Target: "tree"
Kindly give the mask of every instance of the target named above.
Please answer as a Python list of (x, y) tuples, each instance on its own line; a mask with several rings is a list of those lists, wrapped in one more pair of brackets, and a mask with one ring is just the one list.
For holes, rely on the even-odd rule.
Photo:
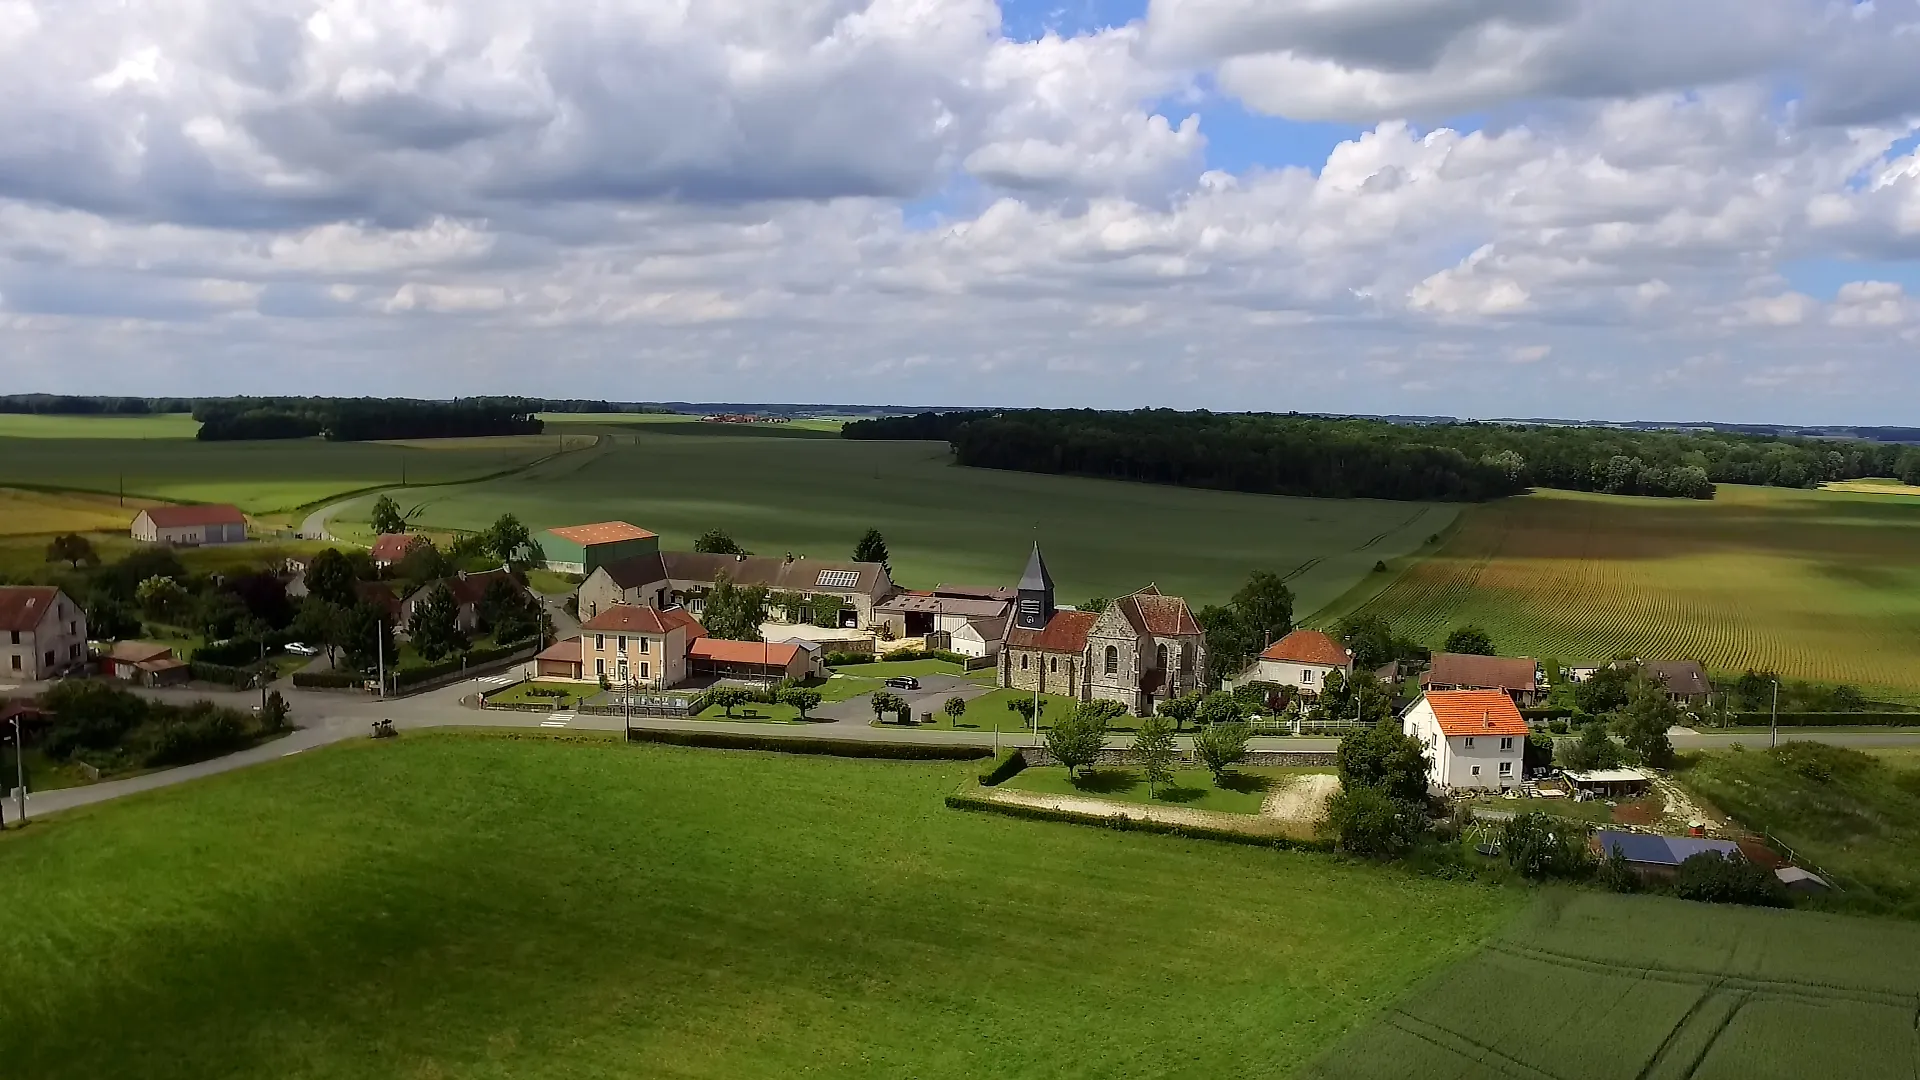
[(507, 576), (491, 580), (476, 606), (476, 616), (480, 628), (492, 634), (496, 642), (516, 642), (533, 638), (540, 632), (544, 615), (538, 604), (518, 582)]
[(823, 696), (819, 691), (808, 687), (792, 686), (780, 692), (780, 700), (795, 709), (802, 720), (808, 720), (810, 711), (821, 704)]
[(397, 534), (406, 532), (406, 521), (397, 504), (389, 495), (383, 494), (376, 501), (371, 511), (370, 524), (376, 534)]
[(887, 691), (877, 691), (871, 696), (870, 704), (875, 715), (876, 722), (881, 722), (885, 713), (892, 712), (896, 713), (906, 705), (905, 701), (897, 695)]
[(734, 715), (734, 709), (742, 705), (751, 703), (754, 692), (744, 687), (728, 685), (720, 685), (710, 689), (707, 696), (710, 704), (721, 706), (726, 717), (731, 719)]
[(1216, 786), (1223, 786), (1226, 774), (1234, 766), (1245, 760), (1252, 731), (1247, 725), (1236, 720), (1208, 725), (1197, 732), (1193, 739), (1194, 755), (1211, 773)]
[(732, 555), (744, 555), (751, 554), (742, 547), (725, 530), (714, 528), (700, 535), (695, 541), (694, 550), (701, 553)]
[(1198, 701), (1195, 713), (1196, 719), (1204, 728), (1242, 720), (1246, 714), (1245, 705), (1230, 693), (1222, 691), (1216, 691), (1203, 697)]
[(1082, 704), (1052, 726), (1046, 736), (1047, 749), (1058, 763), (1067, 768), (1070, 781), (1076, 777), (1076, 770), (1095, 762), (1104, 745), (1108, 727), (1108, 713), (1104, 710), (1092, 707), (1101, 703), (1095, 702)]
[(1397, 801), (1415, 805), (1424, 804), (1429, 788), (1429, 764), (1424, 748), (1418, 739), (1406, 734), (1389, 721), (1353, 732), (1342, 738), (1337, 755), (1340, 778), (1345, 789), (1372, 788)]
[(1081, 602), (1078, 606), (1078, 610), (1096, 614), (1104, 612), (1111, 601), (1106, 597), (1092, 597)]
[(811, 594), (807, 600), (807, 606), (811, 613), (811, 620), (813, 624), (822, 628), (836, 628), (840, 626), (841, 612), (850, 606), (844, 597), (834, 594)]
[(509, 512), (500, 516), (484, 533), (485, 548), (502, 563), (516, 570), (522, 570), (532, 565), (546, 562), (544, 553), (527, 527)]
[(1138, 727), (1131, 754), (1140, 766), (1149, 786), (1150, 799), (1155, 796), (1159, 787), (1169, 784), (1174, 776), (1174, 766), (1177, 756), (1174, 727), (1164, 715), (1143, 719)]
[(943, 711), (956, 726), (958, 721), (967, 711), (967, 700), (958, 696), (952, 696), (944, 703)]
[(135, 599), (143, 613), (150, 619), (170, 622), (184, 615), (184, 609), (188, 597), (184, 588), (174, 578), (154, 576), (140, 582), (135, 592)]
[(213, 641), (231, 637), (238, 622), (247, 615), (246, 609), (237, 597), (225, 591), (211, 590), (201, 594), (193, 604), (191, 614), (194, 629), (198, 630), (205, 640)]
[(1007, 701), (1007, 709), (1019, 715), (1022, 719), (1023, 725), (1037, 730), (1035, 719), (1036, 713), (1034, 699), (1020, 695)]
[(83, 562), (91, 565), (97, 564), (98, 557), (90, 541), (85, 537), (71, 533), (56, 537), (47, 547), (46, 562), (66, 561), (76, 571)]
[(346, 609), (321, 597), (310, 595), (302, 601), (290, 630), (302, 642), (326, 648), (330, 665), (333, 663), (335, 651), (343, 642), (346, 614)]
[(1621, 747), (1609, 736), (1605, 722), (1595, 721), (1585, 725), (1578, 740), (1557, 746), (1557, 755), (1563, 767), (1576, 771), (1586, 771), (1617, 768), (1622, 762)]
[(1597, 865), (1597, 881), (1602, 887), (1617, 893), (1631, 893), (1639, 891), (1642, 884), (1638, 874), (1627, 860), (1622, 848), (1617, 844), (1609, 846), (1606, 854)]
[(1523, 775), (1533, 775), (1535, 770), (1546, 768), (1552, 764), (1555, 752), (1555, 740), (1552, 735), (1540, 732), (1530, 732), (1523, 748)]
[(1483, 629), (1475, 625), (1465, 625), (1454, 629), (1446, 639), (1443, 650), (1452, 653), (1491, 656), (1496, 655), (1496, 650), (1490, 635)]
[(1393, 691), (1370, 670), (1358, 669), (1350, 677), (1339, 671), (1329, 673), (1310, 713), (1310, 718), (1317, 721), (1354, 721), (1378, 724), (1393, 717)]
[(421, 537), (411, 543), (402, 557), (392, 568), (393, 576), (408, 584), (410, 588), (416, 589), (430, 582), (452, 576), (456, 569), (452, 560), (427, 538)]
[(1323, 835), (1333, 839), (1339, 849), (1352, 854), (1371, 856), (1396, 856), (1412, 848), (1424, 831), (1425, 824), (1415, 806), (1391, 797), (1378, 787), (1345, 787), (1329, 800), (1320, 829)]
[(390, 667), (395, 660), (394, 630), (383, 607), (363, 601), (346, 608), (342, 616), (339, 641), (345, 665), (356, 670), (367, 672), (374, 671), (382, 654)]
[(1172, 719), (1177, 733), (1186, 722), (1191, 722), (1195, 717), (1199, 708), (1201, 697), (1197, 691), (1175, 698), (1171, 698), (1160, 701), (1157, 706), (1157, 714)]
[(1281, 576), (1270, 571), (1259, 570), (1252, 573), (1231, 599), (1231, 604), (1243, 626), (1252, 634), (1257, 646), (1253, 651), (1257, 652), (1291, 631), (1294, 598)]
[(138, 636), (142, 629), (138, 611), (125, 602), (107, 592), (93, 593), (85, 603), (89, 635), (95, 639), (114, 641)]
[(1628, 687), (1638, 670), (1638, 664), (1617, 662), (1599, 669), (1575, 686), (1573, 693), (1576, 707), (1592, 716), (1613, 711), (1625, 705), (1628, 699)]
[(1682, 722), (1683, 716), (1677, 704), (1672, 701), (1665, 686), (1658, 680), (1641, 673), (1630, 683), (1628, 703), (1613, 715), (1612, 727), (1621, 737), (1627, 749), (1648, 765), (1663, 769), (1671, 764), (1674, 753), (1667, 731)]
[(1499, 832), (1502, 855), (1510, 866), (1525, 877), (1539, 879), (1550, 877), (1573, 878), (1583, 877), (1593, 869), (1593, 859), (1588, 850), (1586, 826), (1537, 811), (1526, 811), (1514, 815), (1501, 825)]
[(889, 551), (883, 535), (875, 528), (869, 528), (857, 543), (853, 553), (853, 561), (863, 563), (878, 563), (884, 565), (889, 562)]
[(288, 723), (290, 712), (289, 706), (281, 693), (276, 690), (270, 693), (261, 712), (262, 724), (267, 731), (276, 732), (285, 728)]
[(710, 635), (723, 640), (762, 641), (761, 624), (767, 619), (769, 606), (769, 591), (763, 586), (737, 587), (723, 571), (705, 596), (702, 623)]
[(415, 650), (429, 662), (437, 661), (463, 648), (467, 643), (458, 626), (458, 605), (449, 587), (443, 582), (430, 588), (423, 599), (414, 605), (408, 621), (408, 634)]
[(225, 579), (222, 588), (236, 597), (250, 615), (275, 629), (286, 626), (294, 616), (294, 605), (287, 595), (286, 586), (280, 576), (266, 569), (232, 574)]
[(1352, 652), (1356, 668), (1372, 671), (1402, 657), (1401, 644), (1395, 637), (1390, 623), (1382, 616), (1356, 614), (1348, 617), (1335, 626), (1333, 636)]
[(304, 577), (304, 583), (310, 596), (316, 596), (345, 608), (355, 604), (355, 574), (346, 557), (336, 549), (328, 548), (314, 555), (309, 561)]
[(1772, 873), (1740, 857), (1724, 857), (1716, 852), (1704, 851), (1684, 859), (1677, 869), (1672, 884), (1672, 894), (1682, 899), (1713, 903), (1732, 903), (1765, 906), (1787, 906), (1787, 898), (1778, 880)]
[(1254, 655), (1264, 647), (1259, 627), (1249, 627), (1236, 610), (1230, 607), (1210, 605), (1202, 608), (1195, 617), (1203, 632), (1210, 671), (1224, 675), (1236, 673), (1243, 669)]
[(792, 623), (810, 621), (810, 613), (807, 595), (794, 591), (776, 590), (769, 593), (769, 610), (780, 612), (785, 621)]

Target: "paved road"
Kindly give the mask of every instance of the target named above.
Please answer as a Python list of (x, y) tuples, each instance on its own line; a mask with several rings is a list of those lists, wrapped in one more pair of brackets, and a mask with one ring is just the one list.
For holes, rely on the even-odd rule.
[[(460, 705), (461, 699), (498, 685), (483, 678), (459, 682), (432, 692), (384, 702), (355, 692), (307, 691), (281, 685), (299, 730), (274, 742), (214, 760), (127, 779), (32, 794), (28, 800), (29, 816), (53, 813), (245, 767), (349, 739), (368, 737), (373, 721), (390, 718), (399, 730), (460, 726), (533, 729), (556, 723), (572, 730), (620, 731), (624, 726), (623, 717), (480, 710)], [(755, 723), (635, 717), (635, 728), (720, 731), (787, 738), (993, 746), (997, 739), (993, 731), (960, 731), (870, 726), (871, 712), (862, 697), (852, 699), (859, 712), (837, 722), (773, 726)], [(1920, 732), (1834, 733), (1805, 729), (1783, 732), (1783, 737), (1861, 748), (1920, 747)], [(1765, 733), (1709, 734), (1674, 728), (1672, 740), (1679, 749), (1723, 749), (1736, 742), (1751, 747), (1765, 745)], [(152, 697), (176, 702), (210, 700), (236, 708), (250, 708), (258, 702), (258, 691), (216, 692), (170, 689), (141, 690)], [(1253, 740), (1255, 750), (1327, 751), (1337, 748), (1337, 738), (1264, 737)], [(954, 678), (959, 687), (933, 688), (934, 678), (923, 678), (917, 710), (934, 709), (953, 693), (986, 692), (986, 688)], [(1002, 733), (997, 740), (1003, 746), (1020, 746), (1032, 737)], [(1125, 747), (1131, 738), (1109, 737), (1108, 746)], [(26, 685), (13, 693), (30, 695), (37, 688)]]
[(328, 531), (328, 522), (331, 516), (350, 503), (365, 496), (358, 495), (333, 502), (310, 513), (303, 521), (298, 532), (302, 538), (344, 543)]
[[(942, 675), (919, 676), (920, 689), (911, 691), (888, 690), (906, 701), (916, 717), (927, 712), (939, 713), (948, 699), (957, 696), (970, 700), (992, 692), (992, 688), (962, 677)], [(863, 694), (843, 701), (824, 704), (810, 714), (820, 720), (840, 725), (867, 725), (874, 719), (869, 694)]]

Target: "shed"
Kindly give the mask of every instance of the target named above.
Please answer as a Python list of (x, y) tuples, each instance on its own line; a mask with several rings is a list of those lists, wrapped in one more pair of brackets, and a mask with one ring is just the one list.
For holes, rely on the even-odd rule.
[(1568, 770), (1564, 775), (1580, 791), (1606, 797), (1630, 796), (1643, 793), (1652, 785), (1651, 775), (1639, 769), (1622, 768), (1616, 769), (1581, 771)]
[(1599, 830), (1594, 835), (1592, 845), (1597, 854), (1603, 858), (1618, 849), (1633, 869), (1647, 876), (1671, 876), (1687, 858), (1704, 853), (1712, 853), (1730, 861), (1743, 859), (1737, 844), (1730, 841), (1701, 838), (1634, 833), (1615, 830)]
[(584, 678), (584, 657), (582, 637), (574, 636), (555, 642), (534, 657), (536, 676), (544, 678), (561, 678), (578, 680)]
[(1830, 884), (1818, 875), (1797, 866), (1785, 866), (1774, 871), (1775, 875), (1785, 889), (1791, 892), (1802, 893), (1822, 893), (1831, 890)]

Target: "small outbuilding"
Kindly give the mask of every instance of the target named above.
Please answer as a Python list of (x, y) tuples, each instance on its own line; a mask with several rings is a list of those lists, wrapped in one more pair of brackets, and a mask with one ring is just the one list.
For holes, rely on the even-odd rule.
[(1567, 770), (1564, 775), (1577, 792), (1605, 798), (1631, 797), (1643, 794), (1651, 788), (1652, 776), (1638, 768), (1613, 769), (1581, 771)]
[(1743, 856), (1735, 842), (1698, 837), (1686, 837), (1635, 833), (1613, 830), (1599, 830), (1594, 835), (1592, 844), (1596, 854), (1603, 859), (1618, 849), (1632, 869), (1646, 877), (1671, 877), (1687, 858), (1704, 853), (1712, 853), (1731, 861), (1744, 860)]
[(117, 679), (147, 686), (168, 685), (187, 681), (190, 675), (190, 665), (176, 657), (170, 647), (156, 643), (140, 641), (122, 641), (116, 643), (104, 659), (105, 673)]
[(536, 677), (579, 680), (584, 678), (584, 651), (581, 637), (575, 636), (556, 642), (534, 656)]
[(130, 531), (131, 538), (137, 541), (182, 546), (194, 546), (239, 543), (247, 540), (247, 523), (244, 514), (232, 505), (211, 504), (207, 505), (159, 506), (142, 509), (133, 520)]
[(1802, 894), (1815, 894), (1829, 892), (1832, 886), (1820, 876), (1802, 868), (1794, 866), (1786, 866), (1775, 870), (1775, 876), (1787, 891)]

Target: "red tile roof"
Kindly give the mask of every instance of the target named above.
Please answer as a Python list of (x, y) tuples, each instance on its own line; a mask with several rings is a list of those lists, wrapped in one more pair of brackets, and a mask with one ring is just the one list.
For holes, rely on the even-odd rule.
[(137, 664), (164, 658), (171, 655), (171, 649), (167, 646), (147, 641), (121, 641), (114, 644), (108, 655), (111, 660)]
[(767, 664), (780, 667), (789, 666), (800, 653), (801, 649), (791, 644), (779, 644), (710, 638), (703, 638), (689, 645), (688, 658), (715, 662), (749, 664)]
[(1313, 630), (1295, 630), (1260, 653), (1263, 660), (1288, 661), (1345, 668), (1351, 666), (1351, 657), (1346, 650), (1325, 633)]
[(632, 540), (654, 538), (656, 534), (624, 522), (612, 521), (582, 525), (557, 528), (546, 530), (551, 534), (584, 546)]
[(33, 631), (52, 609), (60, 593), (60, 588), (48, 586), (0, 586), (0, 630), (13, 631)]
[(1500, 690), (1467, 690), (1463, 691), (1430, 691), (1425, 694), (1425, 699), (1433, 711), (1443, 733), (1448, 737), (1482, 735), (1523, 736), (1528, 732), (1526, 722), (1508, 694)]
[(236, 506), (222, 504), (162, 506), (147, 507), (144, 512), (156, 527), (169, 528), (216, 524), (246, 524), (246, 517)]
[(1099, 618), (1097, 613), (1076, 611), (1058, 611), (1042, 630), (1036, 631), (1013, 627), (1009, 629), (1006, 643), (1007, 647), (1033, 649), (1046, 652), (1082, 654), (1086, 650), (1089, 633)]
[(1177, 636), (1199, 636), (1202, 632), (1183, 598), (1163, 595), (1152, 585), (1138, 592), (1114, 602), (1134, 626), (1149, 635), (1164, 637)]
[(414, 545), (422, 542), (426, 539), (416, 534), (400, 533), (391, 533), (378, 535), (370, 550), (370, 555), (373, 562), (390, 564), (401, 561)]
[(1421, 677), (1420, 686), (1453, 686), (1469, 688), (1533, 691), (1537, 688), (1537, 662), (1531, 658), (1512, 658), (1436, 652), (1432, 654), (1429, 671)]
[(577, 636), (557, 641), (536, 655), (535, 660), (583, 662), (583, 643), (581, 637)]
[(615, 604), (582, 623), (582, 629), (599, 633), (612, 632), (655, 634), (666, 634), (677, 628), (692, 629), (700, 626), (684, 609), (676, 608), (663, 610), (639, 605)]

